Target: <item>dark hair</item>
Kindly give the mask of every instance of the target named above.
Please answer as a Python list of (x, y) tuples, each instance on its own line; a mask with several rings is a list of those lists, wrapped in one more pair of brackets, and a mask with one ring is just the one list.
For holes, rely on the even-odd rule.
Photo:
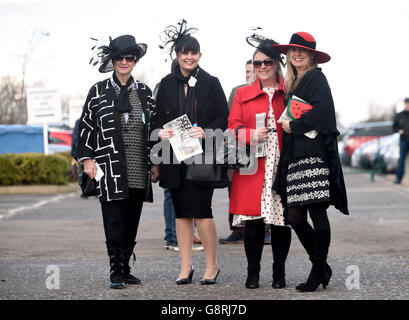
[(197, 39), (189, 35), (187, 35), (184, 37), (176, 44), (175, 49), (176, 54), (181, 53), (185, 53), (191, 51), (200, 53), (200, 45)]
[(409, 97), (404, 99), (404, 103), (409, 103)]
[(251, 59), (247, 61), (246, 64), (246, 65), (251, 64), (252, 64), (252, 59)]

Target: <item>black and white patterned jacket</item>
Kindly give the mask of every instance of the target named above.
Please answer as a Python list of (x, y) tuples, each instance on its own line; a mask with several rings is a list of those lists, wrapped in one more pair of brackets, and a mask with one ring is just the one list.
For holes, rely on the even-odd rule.
[[(109, 201), (129, 198), (127, 172), (127, 165), (123, 140), (122, 137), (121, 114), (116, 111), (115, 106), (117, 102), (117, 97), (112, 83), (112, 79), (108, 78), (93, 85), (89, 91), (80, 120), (79, 127), (79, 137), (76, 154), (76, 160), (81, 161), (87, 158), (91, 158), (95, 160), (104, 172), (104, 175), (97, 185), (100, 201)], [(154, 121), (155, 117), (155, 102), (150, 88), (145, 84), (136, 80), (134, 84), (136, 86), (138, 95), (140, 100), (144, 115), (145, 130), (147, 145), (145, 157), (149, 174), (146, 175), (145, 202), (153, 202), (150, 169), (151, 169), (150, 152), (152, 145), (149, 141), (151, 129), (155, 127)]]

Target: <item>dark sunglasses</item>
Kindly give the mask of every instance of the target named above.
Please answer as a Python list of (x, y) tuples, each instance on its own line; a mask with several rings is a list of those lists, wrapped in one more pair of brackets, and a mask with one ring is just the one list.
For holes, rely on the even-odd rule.
[(113, 60), (118, 61), (122, 61), (125, 57), (126, 62), (132, 63), (130, 62), (135, 62), (137, 58), (135, 57), (137, 56), (131, 55), (122, 55), (117, 57)]
[(259, 68), (262, 66), (263, 62), (266, 67), (268, 66), (272, 66), (275, 62), (275, 60), (273, 59), (266, 59), (262, 61), (260, 60), (255, 60), (253, 61), (253, 65), (255, 68)]

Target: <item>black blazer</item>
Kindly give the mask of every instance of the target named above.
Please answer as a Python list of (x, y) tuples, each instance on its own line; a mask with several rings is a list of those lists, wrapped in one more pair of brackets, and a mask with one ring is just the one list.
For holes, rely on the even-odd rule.
[[(226, 97), (219, 81), (216, 77), (212, 76), (201, 68), (197, 76), (196, 91), (197, 106), (196, 117), (198, 125), (204, 129), (218, 129), (225, 130), (227, 127), (228, 110)], [(178, 109), (178, 98), (177, 94), (178, 88), (177, 79), (173, 74), (169, 74), (161, 80), (158, 91), (156, 102), (156, 128), (162, 128), (164, 124), (180, 116)], [(181, 166), (177, 161), (173, 162), (173, 153), (168, 141), (161, 141), (162, 150), (170, 149), (170, 156), (171, 164), (161, 164), (160, 169), (160, 186), (166, 188), (175, 188), (180, 185), (182, 175)]]

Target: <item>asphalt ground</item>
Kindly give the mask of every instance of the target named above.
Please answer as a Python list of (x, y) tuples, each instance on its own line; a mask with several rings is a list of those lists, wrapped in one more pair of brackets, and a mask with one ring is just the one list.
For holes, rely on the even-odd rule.
[[(253, 290), (246, 289), (244, 285), (246, 277), (246, 260), (242, 244), (218, 244), (217, 251), (221, 272), (216, 285), (204, 287), (198, 283), (205, 270), (205, 252), (193, 252), (193, 263), (196, 268), (192, 285), (177, 286), (174, 281), (179, 273), (180, 263), (178, 253), (164, 249), (163, 190), (156, 185), (154, 189), (154, 203), (144, 205), (135, 249), (136, 261), (131, 272), (143, 280), (141, 285), (129, 285), (123, 290), (111, 290), (108, 285), (109, 271), (99, 201), (95, 198), (81, 199), (78, 192), (47, 195), (0, 195), (0, 300), (135, 300), (171, 302), (219, 300), (243, 302), (248, 301), (321, 300), (409, 300), (409, 189), (402, 185), (396, 185), (378, 175), (372, 183), (369, 174), (345, 168), (345, 176), (349, 200), (350, 216), (343, 215), (331, 207), (329, 213), (332, 231), (332, 239), (328, 261), (333, 270), (333, 276), (326, 290), (321, 287), (314, 293), (300, 293), (294, 287), (307, 279), (311, 265), (294, 232), (290, 251), (286, 266), (287, 288), (273, 289), (271, 285), (271, 273), (272, 256), (271, 247), (266, 245), (263, 252), (260, 288)], [(223, 238), (229, 234), (227, 213), (228, 207), (227, 189), (216, 190), (213, 202), (213, 210), (218, 236)]]

